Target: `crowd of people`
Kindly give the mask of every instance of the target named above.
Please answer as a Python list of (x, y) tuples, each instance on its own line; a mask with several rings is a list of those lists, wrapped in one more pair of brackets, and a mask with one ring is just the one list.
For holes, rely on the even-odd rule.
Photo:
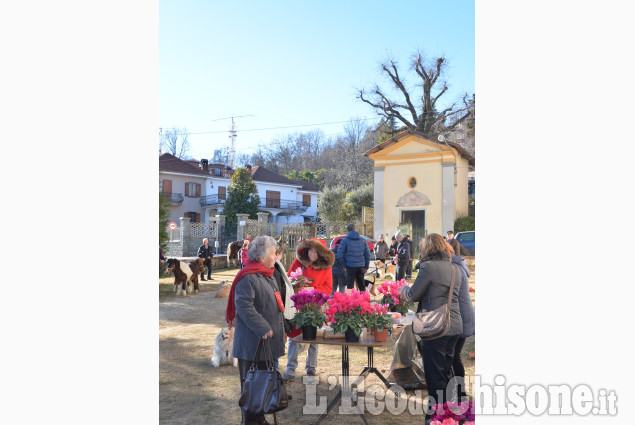
[[(370, 250), (366, 241), (355, 229), (355, 224), (349, 224), (346, 236), (335, 241), (329, 250), (324, 240), (314, 239), (301, 240), (295, 249), (295, 258), (288, 271), (281, 262), (286, 246), (269, 236), (248, 237), (243, 243), (240, 253), (241, 267), (232, 284), (226, 310), (226, 320), (229, 326), (235, 328), (232, 354), (238, 361), (241, 390), (247, 373), (253, 361), (260, 338), (270, 339), (272, 352), (277, 368), (281, 356), (287, 355), (287, 364), (283, 379), (288, 382), (295, 379), (300, 347), (293, 339), (302, 332), (289, 322), (296, 312), (290, 298), (294, 291), (289, 275), (300, 267), (303, 275), (311, 280), (311, 287), (328, 295), (356, 287), (361, 291), (366, 290), (364, 276), (369, 268)], [(442, 403), (458, 397), (465, 397), (464, 374), (461, 353), (467, 337), (474, 335), (474, 310), (470, 299), (468, 279), (470, 275), (465, 259), (460, 256), (460, 246), (451, 231), (446, 238), (433, 232), (419, 241), (420, 254), (415, 282), (402, 288), (402, 295), (408, 301), (418, 302), (417, 312), (433, 310), (447, 303), (451, 284), (452, 269), (455, 277), (450, 312), (451, 326), (446, 335), (435, 339), (419, 341), (418, 347), (423, 359), (424, 373), (431, 404)], [(414, 244), (409, 236), (397, 231), (389, 245), (381, 235), (374, 248), (374, 258), (386, 263), (392, 256), (396, 264), (396, 280), (412, 277)], [(315, 376), (318, 362), (319, 344), (308, 344), (305, 368), (306, 376)], [(213, 252), (206, 238), (198, 251), (198, 257), (203, 258), (207, 271), (207, 280), (211, 280)], [(268, 424), (263, 415), (251, 415), (243, 412), (242, 424)], [(447, 385), (454, 375), (460, 384), (451, 394), (447, 392)], [(262, 352), (257, 364), (259, 368), (266, 368)], [(163, 252), (160, 247), (160, 261), (165, 262)], [(200, 280), (206, 280), (202, 272)]]

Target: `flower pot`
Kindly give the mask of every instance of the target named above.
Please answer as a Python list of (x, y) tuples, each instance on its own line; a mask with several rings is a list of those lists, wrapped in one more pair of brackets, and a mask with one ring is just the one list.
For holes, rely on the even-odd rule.
[(345, 333), (345, 341), (348, 342), (359, 342), (359, 335), (356, 334), (354, 330), (350, 329), (347, 329)]
[(378, 329), (373, 329), (373, 335), (376, 342), (385, 342), (387, 339), (388, 330), (386, 327), (384, 330), (380, 331), (376, 330)]
[(315, 340), (316, 338), (317, 331), (317, 327), (311, 326), (304, 326), (301, 328), (302, 332), (302, 336), (303, 340)]

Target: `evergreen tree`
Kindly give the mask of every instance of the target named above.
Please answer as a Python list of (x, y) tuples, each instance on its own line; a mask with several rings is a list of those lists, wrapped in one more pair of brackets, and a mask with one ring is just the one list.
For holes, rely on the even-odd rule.
[(233, 174), (230, 179), (230, 183), (227, 190), (228, 194), (224, 207), (224, 213), (226, 217), (226, 223), (232, 225), (237, 224), (237, 214), (249, 214), (249, 218), (256, 219), (259, 208), (260, 200), (255, 182), (251, 178), (250, 171), (246, 168), (238, 168)]
[(166, 250), (166, 244), (169, 239), (167, 225), (168, 227), (170, 212), (169, 208), (170, 206), (170, 199), (166, 197), (159, 193), (159, 242), (165, 254)]

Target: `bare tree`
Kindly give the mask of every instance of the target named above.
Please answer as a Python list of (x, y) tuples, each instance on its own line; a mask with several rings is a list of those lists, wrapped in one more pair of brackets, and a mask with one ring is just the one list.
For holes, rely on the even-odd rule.
[(179, 129), (181, 128), (174, 127), (165, 131), (162, 136), (162, 144), (167, 152), (179, 158), (185, 158), (190, 148), (190, 143), (188, 139), (189, 134), (186, 128)]
[(399, 101), (389, 98), (388, 92), (376, 85), (373, 90), (358, 89), (357, 98), (370, 105), (377, 111), (378, 115), (383, 116), (386, 120), (397, 119), (409, 129), (418, 131), (431, 137), (445, 131), (449, 131), (470, 116), (469, 108), (474, 105), (474, 94), (470, 97), (466, 92), (460, 100), (441, 110), (437, 109), (437, 102), (448, 90), (447, 82), (444, 77), (447, 66), (447, 61), (443, 56), (432, 60), (426, 59), (422, 52), (417, 52), (412, 59), (410, 69), (415, 71), (418, 81), (415, 89), (407, 87), (406, 79), (399, 74), (397, 61), (390, 59), (381, 64), (381, 71), (391, 82), (395, 89), (403, 99)]

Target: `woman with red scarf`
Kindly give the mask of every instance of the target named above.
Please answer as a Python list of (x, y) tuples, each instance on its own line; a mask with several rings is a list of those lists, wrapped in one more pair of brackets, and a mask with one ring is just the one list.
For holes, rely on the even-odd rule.
[[(300, 267), (302, 270), (302, 275), (312, 280), (310, 286), (319, 291), (330, 296), (332, 288), (332, 272), (331, 268), (335, 260), (334, 254), (326, 247), (326, 243), (322, 240), (313, 239), (302, 241), (298, 246), (296, 253), (296, 257), (289, 270), (288, 274)], [(295, 371), (298, 365), (298, 344), (289, 338), (287, 370), (283, 376), (283, 379), (288, 382), (295, 378)], [(307, 376), (316, 376), (318, 344), (310, 344), (307, 357), (306, 366), (306, 370)], [(292, 338), (300, 334), (302, 329), (293, 328), (292, 332), (288, 336)]]
[[(228, 300), (226, 312), (226, 320), (230, 328), (235, 325), (234, 342), (232, 355), (237, 358), (241, 382), (241, 393), (245, 378), (254, 358), (259, 342), (261, 338), (271, 338), (271, 348), (273, 357), (277, 358), (285, 354), (283, 316), (284, 306), (280, 294), (280, 289), (273, 276), (276, 257), (276, 250), (277, 242), (271, 236), (259, 236), (250, 244), (248, 252), (248, 259), (245, 265), (238, 273), (232, 284)], [(251, 425), (262, 425), (268, 423), (263, 415), (253, 415), (243, 412), (242, 424)], [(258, 369), (265, 369), (264, 353), (260, 353), (258, 364)]]

